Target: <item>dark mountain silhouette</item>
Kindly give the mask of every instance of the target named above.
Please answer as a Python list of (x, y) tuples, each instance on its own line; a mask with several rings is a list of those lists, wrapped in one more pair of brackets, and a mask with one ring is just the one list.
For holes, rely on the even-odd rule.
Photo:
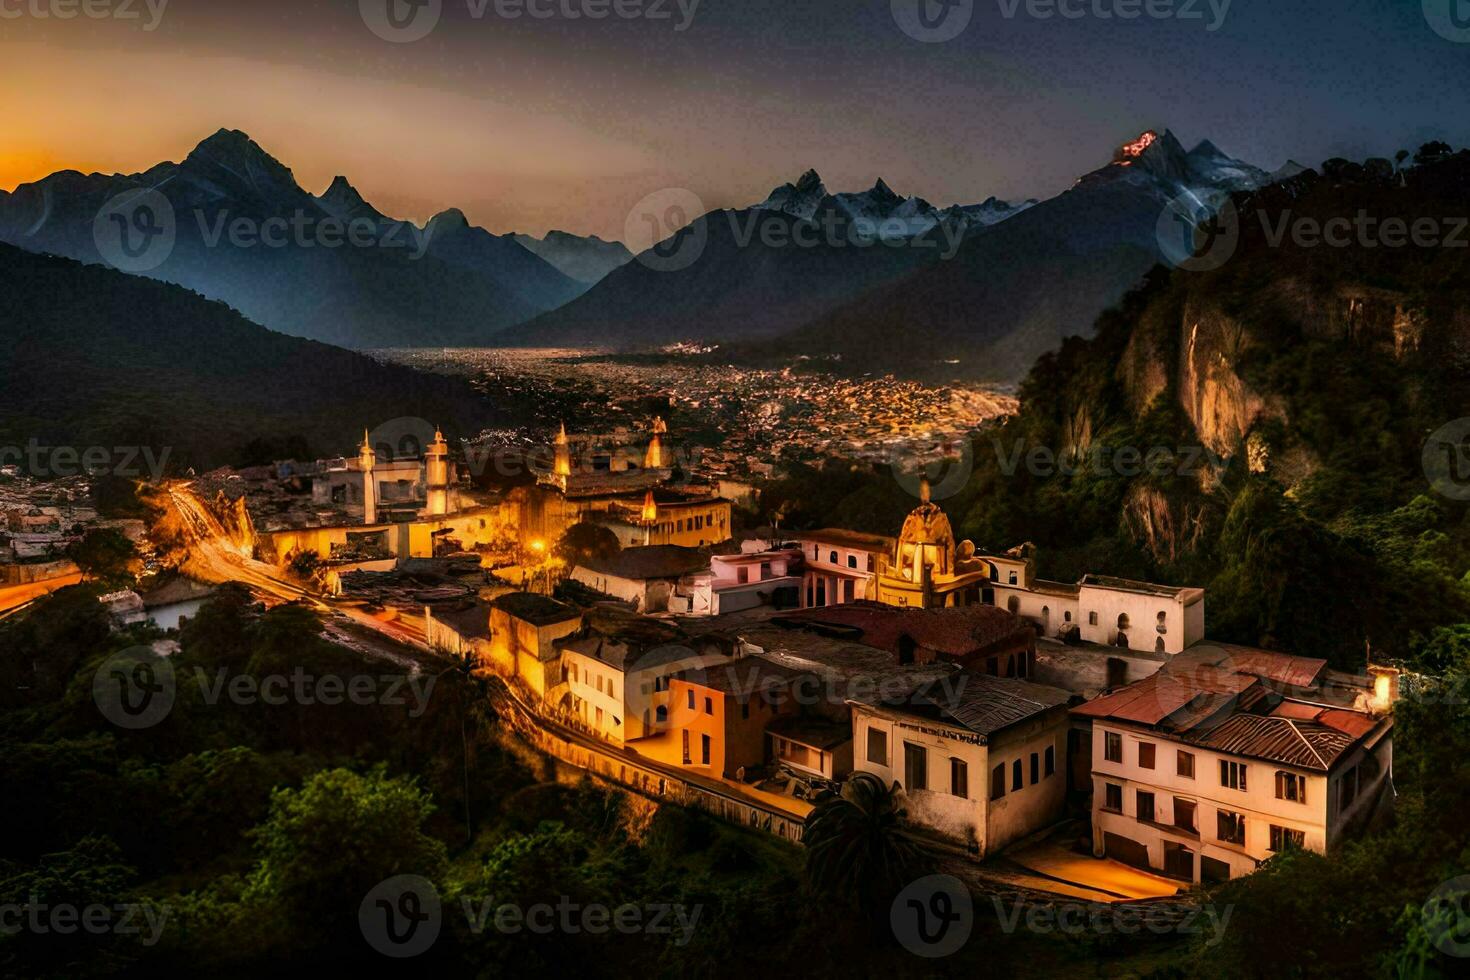
[(171, 463), (201, 467), (237, 462), (250, 446), (271, 456), (270, 447), (301, 447), (321, 455), (351, 451), (365, 431), (400, 417), (431, 419), (450, 433), (472, 433), (497, 420), (492, 409), (463, 382), (379, 363), (362, 354), (265, 330), (228, 307), (177, 286), (55, 256), (39, 256), (0, 243), (0, 445), (22, 447), (34, 440), (40, 446), (169, 448)]
[[(225, 302), (270, 329), (351, 347), (481, 344), (497, 331), (559, 305), (582, 287), (510, 239), (465, 226), (425, 252), (425, 234), (410, 222), (391, 219), (374, 208), (341, 176), (318, 198), (301, 189), (289, 170), (241, 132), (222, 130), (197, 146), (181, 164), (165, 163), (133, 176), (60, 172), (0, 198), (0, 239), (29, 251), (58, 254), (174, 282)], [(168, 223), (175, 230), (175, 243), (154, 261), (133, 263), (103, 250), (119, 237), (116, 221)]]

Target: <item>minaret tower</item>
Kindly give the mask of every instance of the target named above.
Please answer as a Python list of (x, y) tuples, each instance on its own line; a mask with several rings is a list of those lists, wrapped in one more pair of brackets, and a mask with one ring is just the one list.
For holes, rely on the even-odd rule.
[(363, 474), (363, 494), (364, 524), (368, 525), (377, 524), (377, 486), (375, 476), (375, 452), (372, 446), (369, 433), (365, 429), (363, 442), (360, 448), (359, 467)]
[(653, 489), (649, 489), (645, 498), (641, 514), (641, 522), (645, 528), (645, 545), (651, 544), (651, 536), (653, 527), (658, 523), (659, 517), (657, 505)]
[(644, 469), (661, 469), (666, 468), (668, 464), (662, 442), (663, 435), (667, 433), (667, 425), (662, 417), (656, 417), (653, 424), (652, 435), (645, 457), (644, 464)]
[(553, 478), (564, 490), (571, 475), (571, 460), (568, 436), (563, 422), (555, 440)]
[(427, 502), (426, 509), (429, 516), (446, 516), (449, 510), (449, 449), (441, 430), (436, 430), (434, 441), (425, 450), (425, 473), (427, 488)]

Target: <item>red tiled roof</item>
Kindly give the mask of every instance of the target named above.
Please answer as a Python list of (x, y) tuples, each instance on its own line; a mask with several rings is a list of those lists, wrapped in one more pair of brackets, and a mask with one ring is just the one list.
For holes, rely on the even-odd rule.
[(1028, 639), (1034, 635), (1034, 629), (1020, 618), (993, 606), (981, 605), (932, 610), (902, 608), (865, 601), (789, 612), (782, 615), (780, 621), (798, 624), (826, 625), (862, 630), (861, 643), (899, 654), (903, 636), (909, 637), (917, 646), (953, 657), (961, 657), (985, 650), (1002, 641)]

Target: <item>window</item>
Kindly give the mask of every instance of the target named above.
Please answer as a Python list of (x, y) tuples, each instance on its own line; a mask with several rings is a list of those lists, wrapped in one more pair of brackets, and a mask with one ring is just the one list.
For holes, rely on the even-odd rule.
[(1064, 612), (1064, 622), (1068, 623), (1072, 623), (1072, 613), (1068, 610)]
[(713, 715), (713, 703), (712, 698), (706, 697), (704, 701), (704, 712), (708, 715)]
[(888, 762), (888, 743), (887, 732), (869, 727), (867, 742), (867, 758), (869, 762), (886, 766)]
[(603, 678), (599, 675), (596, 680), (596, 689), (599, 693), (603, 693)]
[(603, 721), (603, 709), (599, 707), (595, 709), (595, 718), (596, 724), (600, 727)]
[(1284, 771), (1277, 771), (1275, 775), (1275, 798), (1301, 803), (1306, 803), (1306, 782), (1304, 776)]
[(1031, 753), (1030, 758), (1030, 783), (1033, 785), (1039, 781), (1039, 775), (1040, 759), (1038, 753)]
[(1247, 792), (1247, 764), (1220, 760), (1220, 782), (1222, 786)]
[(1177, 753), (1177, 760), (1176, 767), (1177, 775), (1183, 778), (1193, 779), (1195, 775), (1195, 759), (1193, 754), (1182, 750)]
[(1148, 769), (1155, 769), (1155, 747), (1154, 743), (1138, 742), (1138, 764), (1141, 768)]
[(1052, 776), (1055, 772), (1055, 746), (1048, 746), (1045, 751), (1044, 760), (1044, 774), (1048, 777)]
[(910, 790), (927, 790), (927, 753), (925, 747), (905, 742), (904, 747), (906, 788)]
[(1197, 820), (1197, 804), (1192, 801), (1175, 797), (1173, 803), (1173, 816), (1174, 824), (1177, 828), (1194, 833), (1198, 833)]
[(1012, 791), (1018, 791), (1024, 787), (1022, 761), (1019, 758), (1012, 763)]
[(691, 710), (695, 709), (695, 695), (692, 689), (687, 692), (688, 708)]
[(838, 556), (836, 550), (830, 552), (829, 557), (829, 563), (834, 565), (838, 564)]
[(1301, 849), (1305, 847), (1305, 835), (1304, 831), (1280, 827), (1275, 825), (1270, 825), (1270, 834), (1269, 851), (1278, 852), (1290, 849)]
[(707, 734), (701, 736), (701, 754), (702, 764), (709, 765), (711, 761), (711, 736)]
[(656, 708), (655, 715), (656, 722), (661, 724), (667, 722), (668, 718), (668, 711), (667, 706), (660, 705)]
[(954, 796), (961, 798), (968, 798), (968, 772), (967, 763), (957, 758), (951, 758), (951, 791)]
[(1120, 734), (1109, 732), (1105, 734), (1105, 761), (1120, 763), (1122, 762), (1122, 738)]
[(1017, 572), (1013, 571), (1009, 571), (1008, 584), (1014, 585), (1018, 584)]
[(1104, 809), (1116, 813), (1122, 813), (1123, 807), (1123, 791), (1121, 785), (1105, 784), (1105, 792)]
[(856, 554), (849, 554), (847, 560), (847, 564), (850, 569), (857, 569), (858, 565)]
[(1159, 633), (1163, 633), (1167, 632), (1167, 615), (1165, 611), (1160, 611), (1157, 616), (1157, 630)]
[(1151, 792), (1140, 791), (1136, 791), (1136, 817), (1140, 822), (1155, 822), (1155, 795)]
[(1018, 597), (1014, 596), (1010, 596), (1007, 600), (1007, 608), (1010, 613), (1017, 614), (1020, 608), (1020, 601)]
[(1093, 611), (1088, 613), (1088, 621), (1090, 626), (1097, 626), (1099, 621), (1097, 612)]
[(1244, 845), (1245, 841), (1245, 818), (1241, 814), (1226, 810), (1218, 810), (1217, 815), (1217, 838), (1223, 842)]
[(994, 767), (992, 771), (990, 797), (992, 801), (1000, 799), (1004, 797), (1006, 791), (1005, 786), (1005, 766), (1003, 763)]

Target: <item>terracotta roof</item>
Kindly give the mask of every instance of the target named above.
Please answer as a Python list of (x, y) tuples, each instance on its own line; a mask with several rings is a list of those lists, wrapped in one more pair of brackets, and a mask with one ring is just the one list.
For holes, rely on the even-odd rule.
[(1323, 725), (1281, 717), (1238, 714), (1231, 717), (1208, 733), (1190, 740), (1203, 747), (1226, 753), (1261, 759), (1324, 772), (1329, 770), (1333, 762), (1356, 742), (1357, 738)]
[(772, 620), (778, 623), (819, 627), (824, 626), (860, 631), (859, 639), (863, 644), (887, 650), (896, 655), (901, 652), (901, 640), (906, 636), (920, 647), (958, 658), (982, 651), (1007, 640), (1023, 641), (1035, 637), (1033, 628), (1018, 617), (992, 606), (981, 605), (931, 610), (897, 607), (864, 601), (839, 605), (792, 611)]
[(784, 689), (799, 677), (812, 676), (809, 671), (802, 671), (774, 663), (762, 657), (743, 657), (726, 663), (682, 671), (671, 676), (687, 683), (743, 698), (759, 692)]
[(1072, 709), (1074, 716), (1125, 722), (1153, 728), (1166, 736), (1215, 751), (1326, 772), (1341, 755), (1384, 722), (1367, 714), (1315, 703), (1326, 661), (1225, 644), (1197, 644), (1174, 658), (1151, 677)]

